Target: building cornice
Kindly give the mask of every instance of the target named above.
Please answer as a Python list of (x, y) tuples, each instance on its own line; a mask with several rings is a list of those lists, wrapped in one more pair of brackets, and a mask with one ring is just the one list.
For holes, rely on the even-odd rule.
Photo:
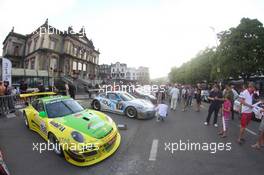
[(8, 37), (13, 36), (18, 38), (25, 39), (26, 41), (27, 37), (28, 36), (17, 33), (13, 32), (9, 32), (9, 33), (6, 37), (2, 44), (6, 44), (5, 43), (8, 38)]

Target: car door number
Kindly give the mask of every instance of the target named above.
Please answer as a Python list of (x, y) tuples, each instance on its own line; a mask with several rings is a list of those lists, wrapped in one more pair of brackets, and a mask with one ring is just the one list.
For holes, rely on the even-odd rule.
[(103, 99), (101, 102), (105, 105), (109, 107), (110, 109), (111, 105), (111, 102), (107, 100)]

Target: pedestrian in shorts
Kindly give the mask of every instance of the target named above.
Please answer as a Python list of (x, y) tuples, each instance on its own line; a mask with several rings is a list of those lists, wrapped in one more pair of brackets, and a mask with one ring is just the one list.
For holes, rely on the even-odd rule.
[(240, 130), (239, 136), (237, 140), (238, 143), (241, 144), (245, 142), (244, 135), (245, 130), (247, 126), (248, 126), (251, 121), (252, 117), (253, 101), (253, 95), (255, 88), (255, 86), (253, 82), (251, 82), (248, 84), (248, 88), (243, 91), (240, 95), (240, 102), (242, 105), (241, 113)]

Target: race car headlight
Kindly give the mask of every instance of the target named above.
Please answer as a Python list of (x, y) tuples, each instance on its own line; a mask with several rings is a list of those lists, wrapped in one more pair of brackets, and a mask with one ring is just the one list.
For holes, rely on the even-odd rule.
[(80, 143), (83, 143), (84, 142), (84, 138), (82, 134), (76, 131), (71, 132), (71, 135), (74, 140)]

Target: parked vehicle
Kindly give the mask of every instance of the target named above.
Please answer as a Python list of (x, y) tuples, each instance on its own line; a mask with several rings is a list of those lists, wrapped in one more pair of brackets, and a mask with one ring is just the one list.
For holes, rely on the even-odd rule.
[[(104, 113), (88, 109), (84, 109), (78, 102), (67, 96), (49, 96), (36, 99), (23, 110), (23, 114), (26, 127), (36, 132), (46, 140), (54, 145), (54, 152), (58, 155), (64, 157), (66, 161), (77, 166), (88, 166), (99, 162), (105, 159), (114, 153), (118, 148), (121, 141), (121, 137), (116, 125), (112, 119)], [(33, 93), (32, 95), (37, 95)]]
[(135, 97), (151, 101), (154, 105), (155, 104), (157, 103), (157, 99), (154, 95), (150, 94), (152, 93), (141, 88), (137, 88), (137, 90), (136, 88), (133, 94)]
[(147, 119), (153, 118), (155, 115), (155, 109), (153, 104), (149, 101), (143, 99), (139, 99), (126, 92), (120, 91), (112, 91), (110, 92), (105, 93), (101, 93), (96, 97), (94, 98), (91, 104), (92, 108), (96, 110), (106, 111), (125, 115), (130, 118)]

